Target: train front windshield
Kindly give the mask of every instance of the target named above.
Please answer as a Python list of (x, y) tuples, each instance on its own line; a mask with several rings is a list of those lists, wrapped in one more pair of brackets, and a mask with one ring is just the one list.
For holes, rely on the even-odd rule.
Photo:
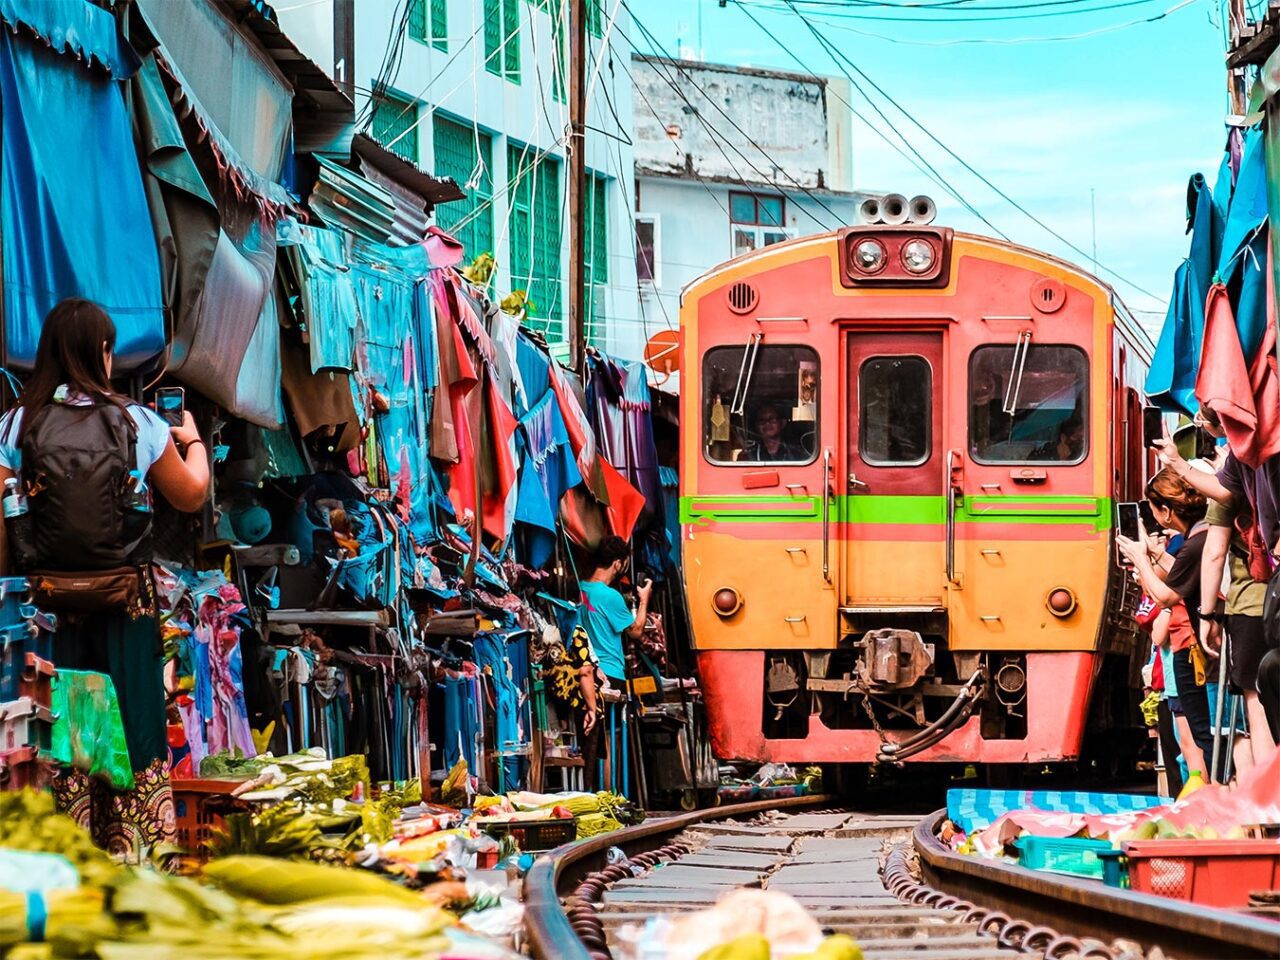
[(703, 366), (704, 452), (712, 463), (757, 463), (808, 464), (815, 458), (819, 411), (819, 357), (812, 348), (801, 346), (764, 345), (757, 342), (742, 346), (715, 347), (706, 353)]
[(1031, 345), (1020, 363), (1016, 346), (988, 345), (974, 350), (970, 363), (971, 410), (970, 451), (975, 462), (989, 464), (1050, 462), (1055, 463), (1078, 463), (1087, 453), (1087, 413), (1088, 359), (1078, 347), (1055, 345)]

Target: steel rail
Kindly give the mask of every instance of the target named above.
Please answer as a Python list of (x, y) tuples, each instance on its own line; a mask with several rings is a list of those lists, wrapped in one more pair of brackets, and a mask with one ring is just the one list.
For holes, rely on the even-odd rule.
[(739, 816), (751, 816), (772, 810), (789, 810), (828, 805), (838, 801), (828, 794), (726, 805), (675, 816), (649, 820), (639, 825), (564, 845), (537, 859), (524, 879), (525, 931), (529, 952), (539, 960), (592, 960), (591, 953), (577, 936), (560, 900), (559, 888), (607, 865), (607, 850), (616, 846), (629, 856), (649, 850), (690, 827), (703, 822)]
[(1280, 958), (1280, 923), (1239, 912), (1212, 908), (1128, 890), (1116, 889), (1086, 880), (1040, 872), (1004, 863), (954, 853), (937, 837), (937, 828), (946, 813), (940, 810), (921, 821), (912, 835), (925, 883), (955, 896), (1036, 924), (1054, 926), (1076, 937), (1092, 937), (1108, 942), (1119, 938), (1138, 942), (1146, 949), (1157, 947), (1179, 960), (1227, 960), (1231, 958)]

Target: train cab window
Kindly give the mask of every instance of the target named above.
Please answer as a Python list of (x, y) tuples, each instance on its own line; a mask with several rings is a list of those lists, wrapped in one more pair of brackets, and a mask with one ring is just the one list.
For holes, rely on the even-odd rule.
[(1069, 464), (1082, 462), (1088, 450), (1088, 361), (1084, 352), (1073, 346), (1031, 344), (1023, 355), (1012, 345), (990, 345), (977, 348), (970, 359), (970, 453), (975, 461), (988, 464), (1049, 463)]
[(929, 435), (932, 418), (932, 370), (925, 358), (914, 356), (879, 356), (865, 359), (859, 374), (859, 453), (867, 464), (886, 466), (923, 464), (929, 459), (931, 439)]
[(703, 422), (704, 454), (710, 462), (722, 464), (809, 464), (816, 458), (819, 405), (819, 360), (816, 351), (804, 346), (756, 344), (717, 347), (707, 351), (703, 363)]

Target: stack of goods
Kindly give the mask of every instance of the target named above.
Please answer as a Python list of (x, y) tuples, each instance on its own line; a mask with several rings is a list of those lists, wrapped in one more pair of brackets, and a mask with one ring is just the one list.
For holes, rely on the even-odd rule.
[(24, 578), (0, 578), (0, 737), (0, 790), (16, 790), (37, 783), (41, 777), (39, 759), (48, 756), (52, 746), (54, 723), (50, 631), (55, 623), (26, 602), (27, 584)]
[[(1244, 907), (1253, 893), (1280, 890), (1280, 839), (1268, 835), (1280, 821), (1280, 753), (1270, 764), (1248, 771), (1233, 789), (1212, 783), (1181, 800), (1118, 794), (961, 790), (948, 791), (948, 819), (942, 824), (941, 839), (958, 852), (1014, 862), (1029, 868), (1097, 879), (1106, 883), (1217, 907)], [(1161, 877), (1152, 872), (1154, 862), (1161, 864)]]
[(799, 775), (790, 765), (783, 763), (770, 763), (762, 766), (749, 778), (741, 778), (728, 774), (723, 775), (717, 793), (721, 802), (744, 802), (767, 799), (779, 799), (822, 792), (822, 776), (820, 767), (806, 767)]
[(6, 841), (0, 852), (0, 954), (50, 958), (75, 957), (127, 958), (194, 956), (215, 960), (268, 960), (279, 956), (352, 960), (393, 956), (415, 960), (509, 958), (517, 956), (490, 941), (477, 939), (459, 928), (457, 917), (432, 900), (389, 879), (316, 864), (240, 855), (211, 862), (194, 876), (179, 876), (149, 868), (132, 868), (115, 864), (69, 819), (54, 812), (50, 798), (30, 791), (0, 796), (0, 830)]

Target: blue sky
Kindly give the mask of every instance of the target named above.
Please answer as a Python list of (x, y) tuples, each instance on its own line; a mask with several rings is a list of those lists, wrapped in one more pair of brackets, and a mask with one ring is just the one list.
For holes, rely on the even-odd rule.
[[(1079, 34), (1162, 14), (1178, 0), (1128, 0), (1128, 5), (1094, 13), (1063, 15), (1062, 11), (1108, 5), (1126, 0), (1016, 4), (1011, 0), (966, 0), (945, 13), (891, 9), (907, 0), (840, 6), (841, 0), (802, 8), (830, 41), (952, 150), (1024, 207), (1085, 252), (1092, 251), (1090, 189), (1096, 190), (1097, 260), (1157, 296), (1153, 299), (1101, 271), (1134, 311), (1157, 311), (1160, 317), (1142, 316), (1150, 330), (1160, 323), (1175, 268), (1185, 255), (1184, 214), (1187, 177), (1201, 170), (1212, 180), (1221, 155), (1227, 100), (1218, 0), (1194, 0), (1159, 20), (1079, 39), (1044, 42), (949, 44), (959, 38), (1006, 41)], [(722, 9), (716, 0), (627, 0), (634, 15), (667, 50), (712, 61), (796, 70), (796, 61), (754, 24), (734, 0)], [(881, 100), (890, 119), (968, 202), (1012, 239), (1088, 266), (1090, 262), (1020, 214)], [(855, 181), (860, 188), (930, 194), (939, 202), (941, 223), (986, 234), (991, 230), (901, 157), (863, 123), (854, 120)], [(838, 76), (840, 70), (801, 21), (778, 0), (745, 0), (744, 5), (814, 72)], [(1057, 15), (1010, 21), (924, 23), (924, 19), (984, 6), (1013, 8), (981, 15), (1003, 17), (1052, 12)], [(891, 22), (839, 17), (850, 13), (911, 19)], [(880, 123), (855, 90), (852, 105)], [(636, 29), (637, 45), (648, 45)]]

